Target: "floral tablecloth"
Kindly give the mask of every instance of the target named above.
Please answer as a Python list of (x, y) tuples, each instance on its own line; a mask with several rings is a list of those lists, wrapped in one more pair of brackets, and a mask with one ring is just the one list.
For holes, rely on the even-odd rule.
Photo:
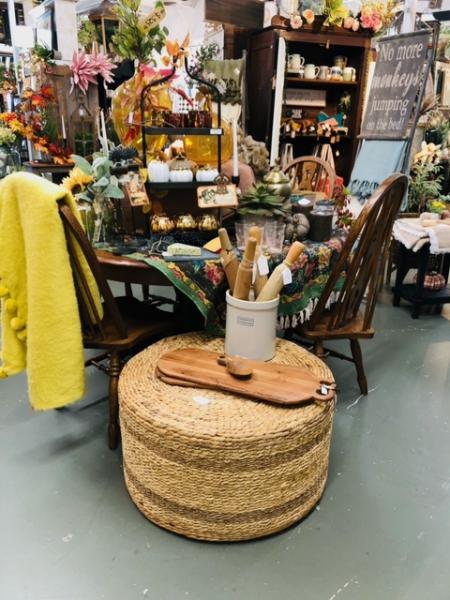
[[(305, 241), (305, 250), (292, 270), (293, 282), (282, 289), (279, 310), (279, 326), (284, 329), (296, 326), (308, 320), (324, 289), (327, 280), (343, 246), (344, 234), (338, 233), (328, 241), (321, 243)], [(206, 328), (213, 333), (221, 331), (225, 318), (225, 295), (227, 284), (224, 271), (219, 260), (195, 260), (183, 262), (167, 262), (162, 258), (154, 256), (148, 257), (136, 254), (132, 256), (145, 262), (165, 275), (178, 290), (193, 301), (205, 319)], [(344, 282), (345, 274), (343, 272), (330, 299), (332, 303)], [(282, 256), (277, 256), (268, 261), (271, 270), (282, 261)]]

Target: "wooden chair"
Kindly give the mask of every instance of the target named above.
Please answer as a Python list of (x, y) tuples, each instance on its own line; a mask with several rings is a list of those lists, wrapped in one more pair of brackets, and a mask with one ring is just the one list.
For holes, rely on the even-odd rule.
[[(64, 227), (78, 302), (83, 334), (83, 343), (85, 348), (103, 350), (102, 354), (86, 361), (85, 366), (96, 366), (109, 375), (109, 423), (108, 430), (109, 448), (116, 449), (119, 439), (119, 423), (118, 382), (125, 357), (129, 356), (149, 343), (183, 330), (176, 314), (162, 311), (158, 307), (165, 303), (170, 304), (171, 300), (161, 299), (142, 302), (131, 296), (115, 298), (103, 273), (94, 251), (79, 223), (67, 205), (62, 200), (59, 204), (59, 211)], [(103, 300), (104, 316), (100, 318), (89, 288), (76, 251), (77, 243), (92, 272)], [(106, 358), (107, 364), (102, 363)]]
[[(334, 190), (336, 179), (336, 174), (329, 163), (316, 156), (304, 156), (294, 160), (285, 167), (284, 171), (290, 178), (293, 193), (304, 191), (309, 191), (314, 192), (318, 199), (331, 199)], [(329, 178), (329, 194), (327, 195), (320, 189), (321, 182)]]
[[(341, 253), (309, 322), (300, 328), (298, 332), (301, 338), (313, 343), (314, 353), (321, 358), (329, 355), (353, 362), (356, 367), (358, 383), (362, 394), (367, 395), (368, 389), (359, 339), (372, 338), (375, 332), (371, 324), (377, 299), (379, 275), (384, 263), (385, 251), (389, 243), (394, 220), (398, 212), (407, 187), (407, 177), (401, 174), (394, 174), (384, 181), (366, 204), (360, 215), (351, 228)], [(324, 348), (323, 342), (336, 339), (349, 339), (352, 357)], [(343, 287), (339, 293), (337, 301), (327, 310), (331, 295), (344, 270), (346, 275)], [(364, 309), (359, 311), (365, 295)]]

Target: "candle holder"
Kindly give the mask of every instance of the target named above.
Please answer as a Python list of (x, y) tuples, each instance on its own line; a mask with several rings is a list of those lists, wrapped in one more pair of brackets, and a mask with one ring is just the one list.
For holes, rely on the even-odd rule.
[(231, 183), (237, 185), (235, 186), (239, 186), (240, 181), (240, 177), (241, 176), (237, 175), (238, 176), (232, 175), (231, 179)]

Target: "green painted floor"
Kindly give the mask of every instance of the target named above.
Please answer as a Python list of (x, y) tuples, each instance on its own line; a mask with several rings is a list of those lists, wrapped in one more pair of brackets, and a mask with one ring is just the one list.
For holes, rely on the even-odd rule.
[(371, 393), (360, 399), (352, 365), (336, 361), (330, 362), (340, 388), (331, 453), (329, 480), (320, 506), (299, 525), (269, 539), (237, 544), (216, 545), (189, 541), (159, 529), (140, 515), (129, 498), (123, 483), (120, 451), (110, 453), (105, 442), (106, 403), (95, 401), (105, 393), (105, 377), (95, 372), (89, 374), (89, 393), (86, 400), (67, 411), (33, 414), (29, 407), (24, 376), (0, 382), (0, 600), (130, 600), (134, 599), (169, 600), (446, 600), (450, 599), (449, 551), (450, 547), (450, 322), (439, 316), (426, 316), (413, 322), (407, 308), (394, 309), (387, 304), (379, 304), (376, 315), (377, 336), (363, 346)]

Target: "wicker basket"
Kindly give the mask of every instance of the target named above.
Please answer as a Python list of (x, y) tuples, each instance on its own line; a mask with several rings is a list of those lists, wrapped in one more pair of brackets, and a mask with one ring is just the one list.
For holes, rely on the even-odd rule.
[[(140, 511), (153, 522), (172, 531), (197, 539), (216, 541), (230, 541), (256, 538), (282, 530), (308, 514), (321, 497), (326, 484), (334, 402), (286, 408), (256, 402), (223, 392), (166, 385), (155, 376), (154, 368), (159, 356), (172, 349), (196, 346), (222, 352), (223, 340), (209, 338), (201, 334), (188, 334), (162, 340), (130, 360), (122, 372), (119, 385), (120, 407), (125, 479), (129, 493)], [(308, 368), (317, 376), (330, 377), (331, 373), (321, 360), (290, 342), (278, 340), (276, 362)]]

